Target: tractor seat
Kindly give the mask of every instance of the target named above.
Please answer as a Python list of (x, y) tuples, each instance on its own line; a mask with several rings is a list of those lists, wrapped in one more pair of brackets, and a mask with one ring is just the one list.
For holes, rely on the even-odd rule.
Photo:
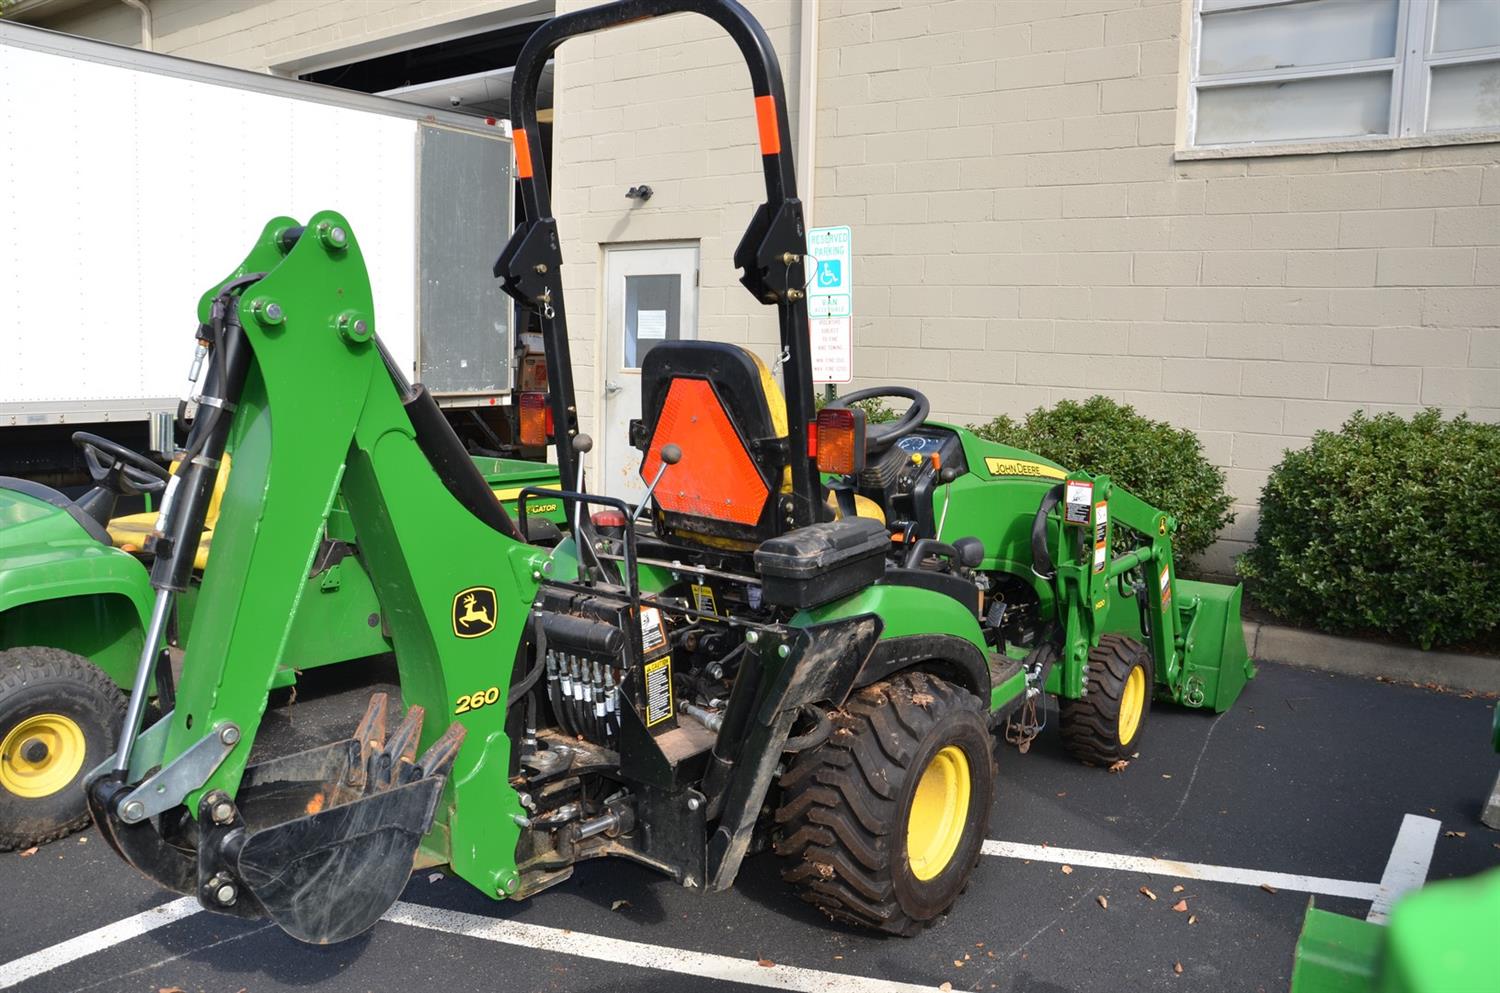
[(766, 366), (752, 351), (736, 345), (709, 341), (680, 340), (658, 342), (642, 360), (642, 420), (632, 429), (632, 440), (644, 452), (640, 475), (649, 483), (661, 466), (661, 447), (676, 443), (683, 451), (682, 461), (667, 470), (654, 496), (660, 522), (672, 536), (715, 547), (748, 551), (783, 530), (779, 496), (789, 482), (788, 424), (784, 396)]
[[(667, 470), (653, 497), (666, 535), (715, 548), (749, 551), (786, 531), (780, 496), (791, 488), (786, 399), (767, 366), (755, 353), (741, 346), (713, 341), (678, 340), (658, 342), (642, 360), (642, 420), (632, 425), (632, 442), (643, 451), (640, 474), (649, 484), (661, 466), (660, 451), (666, 443), (682, 448), (683, 460)], [(860, 516), (885, 522), (883, 513), (873, 500), (856, 498)]]
[[(120, 516), (111, 519), (107, 527), (112, 543), (126, 552), (137, 553), (144, 551), (145, 541), (154, 528), (158, 513), (153, 511)], [(205, 517), (204, 529), (195, 554), (194, 569), (200, 571), (206, 567), (212, 540), (213, 529), (216, 524), (229, 473), (230, 457), (227, 453), (223, 456), (221, 468), (216, 478)], [(175, 473), (179, 464), (174, 460), (169, 468)]]

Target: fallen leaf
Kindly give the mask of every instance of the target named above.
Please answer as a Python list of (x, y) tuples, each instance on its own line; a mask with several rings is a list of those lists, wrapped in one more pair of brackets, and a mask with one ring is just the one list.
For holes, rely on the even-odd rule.
[(89, 840), (87, 836), (81, 836), (78, 840), (77, 844), (81, 845), (86, 844)]
[(956, 959), (952, 961), (955, 968), (962, 968), (965, 964), (963, 960)]
[(992, 951), (986, 951), (986, 956), (991, 959), (995, 958), (995, 953)]
[(1466, 838), (1467, 834), (1465, 831), (1448, 830), (1444, 832), (1444, 837)]
[(1188, 919), (1188, 925), (1195, 925), (1197, 921), (1196, 915), (1190, 915)]
[(1173, 778), (1171, 774), (1162, 774), (1161, 778), (1165, 779), (1169, 779), (1168, 780)]
[(1188, 907), (1186, 900), (1182, 899), (1172, 906), (1172, 910), (1179, 913), (1187, 911)]
[(171, 986), (173, 987), (159, 987), (156, 993), (186, 993), (181, 987)]
[(923, 692), (917, 692), (912, 695), (911, 699), (912, 703), (925, 708), (929, 706), (933, 703), (935, 698), (930, 694)]
[(1061, 791), (1056, 794), (1057, 798), (1062, 798), (1067, 796), (1067, 791)]
[(631, 907), (630, 901), (623, 899), (612, 901), (611, 906), (611, 911), (618, 911), (622, 909)]
[(833, 957), (834, 960), (843, 960), (844, 956), (840, 954), (835, 954)]
[(1185, 887), (1180, 884), (1172, 886), (1172, 893), (1179, 893), (1183, 891)]
[(1265, 725), (1258, 724), (1254, 726), (1258, 730), (1266, 730)]
[(971, 955), (965, 952), (963, 958), (965, 962), (971, 961)]
[(21, 857), (29, 857), (35, 854), (38, 850), (38, 846), (33, 846), (19, 853)]
[(976, 942), (975, 947), (980, 948), (986, 947), (984, 942)]
[(1260, 886), (1261, 889), (1268, 893), (1274, 894), (1278, 892), (1274, 886), (1263, 882)]
[(950, 993), (953, 989), (951, 982), (944, 981), (937, 989), (942, 993)]
[(1099, 906), (1103, 909), (1108, 909), (1108, 900), (1103, 894), (1096, 896), (1096, 900)]
[(1173, 968), (1174, 973), (1180, 975), (1183, 973), (1184, 969), (1180, 962), (1175, 962)]
[(1141, 886), (1139, 889), (1139, 893), (1145, 896), (1150, 900), (1155, 901), (1158, 899), (1155, 893), (1146, 886)]
[(1072, 874), (1073, 868), (1069, 865), (1063, 865), (1061, 868), (1062, 873), (1067, 874)]
[(1118, 773), (1124, 770), (1129, 764), (1129, 760), (1121, 759), (1113, 763), (1109, 766), (1107, 771), (1110, 773)]
[(775, 966), (775, 962), (765, 958), (759, 958), (757, 961), (757, 965), (763, 967), (770, 968)]

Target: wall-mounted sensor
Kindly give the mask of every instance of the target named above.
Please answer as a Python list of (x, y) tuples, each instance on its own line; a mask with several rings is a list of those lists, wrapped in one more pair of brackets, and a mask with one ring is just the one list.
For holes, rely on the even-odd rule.
[(647, 201), (652, 197), (654, 192), (650, 186), (645, 184), (637, 186), (632, 186), (625, 194), (627, 198), (641, 200), (642, 202)]

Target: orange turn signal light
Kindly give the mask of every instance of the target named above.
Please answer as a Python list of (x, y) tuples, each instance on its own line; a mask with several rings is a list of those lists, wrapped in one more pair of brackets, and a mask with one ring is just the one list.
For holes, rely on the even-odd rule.
[(815, 424), (817, 466), (820, 472), (842, 475), (855, 475), (865, 467), (866, 416), (863, 410), (852, 408), (826, 408), (818, 412)]
[(547, 394), (536, 392), (521, 393), (518, 400), (519, 416), (519, 444), (528, 447), (540, 447), (547, 445), (551, 416), (546, 402)]

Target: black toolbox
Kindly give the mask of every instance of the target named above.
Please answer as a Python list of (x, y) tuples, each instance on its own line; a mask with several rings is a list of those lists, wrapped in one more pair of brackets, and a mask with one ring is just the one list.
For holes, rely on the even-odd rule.
[(764, 603), (800, 609), (808, 609), (832, 602), (877, 582), (884, 574), (885, 558), (891, 547), (890, 535), (883, 523), (869, 518), (847, 518), (839, 521), (814, 524), (762, 543), (753, 555), (757, 569), (762, 579)]

